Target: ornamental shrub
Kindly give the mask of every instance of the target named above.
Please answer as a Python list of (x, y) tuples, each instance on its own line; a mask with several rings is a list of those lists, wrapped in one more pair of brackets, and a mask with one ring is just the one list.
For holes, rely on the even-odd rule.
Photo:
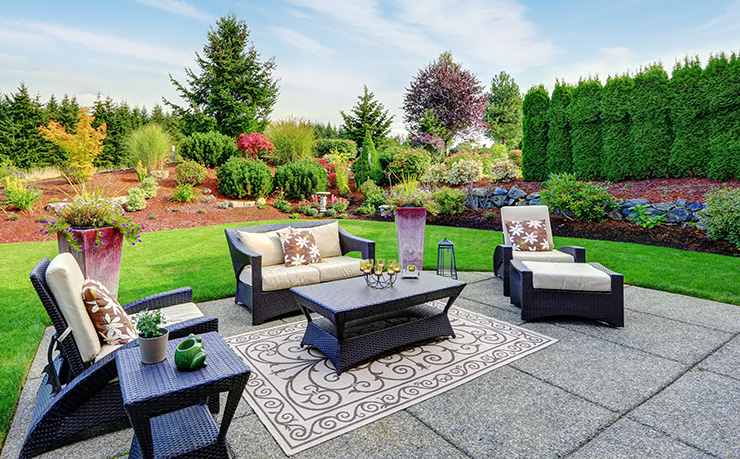
[(733, 188), (725, 185), (721, 188), (713, 188), (710, 192), (706, 194), (706, 209), (704, 209), (705, 216), (702, 221), (707, 228), (707, 235), (709, 239), (714, 240), (722, 239), (731, 242), (740, 248), (740, 188)]
[(132, 167), (136, 165), (140, 162), (149, 170), (159, 170), (163, 168), (166, 161), (170, 158), (171, 152), (171, 147), (174, 143), (173, 138), (163, 126), (157, 123), (151, 123), (138, 127), (126, 135), (123, 139), (123, 147), (126, 157), (126, 164)]
[(667, 74), (659, 62), (643, 69), (634, 76), (634, 86), (631, 93), (631, 106), (630, 115), (632, 119), (631, 127), (634, 152), (632, 162), (634, 168), (635, 178), (668, 176), (668, 167), (673, 139), (669, 114), (670, 104), (669, 79)]
[(236, 144), (231, 138), (216, 131), (212, 131), (204, 133), (195, 133), (184, 138), (180, 144), (180, 153), (183, 158), (193, 160), (207, 167), (218, 167), (226, 163), (228, 159), (238, 154), (238, 150)]
[[(598, 79), (592, 77), (587, 80), (581, 80), (573, 92), (572, 99), (567, 109), (568, 119), (571, 128), (572, 158), (573, 165), (572, 172), (583, 178), (590, 179), (600, 178), (602, 171), (603, 144), (602, 135), (601, 110), (602, 84)], [(526, 181), (530, 179), (523, 166), (523, 174)]]
[(632, 139), (631, 94), (634, 88), (634, 80), (628, 75), (609, 77), (602, 91), (601, 112), (603, 139), (603, 149), (602, 172), (605, 179), (614, 182), (621, 181), (634, 176), (634, 143)]
[[(385, 204), (386, 193), (382, 188), (375, 184), (371, 179), (361, 185), (360, 190), (363, 195), (364, 199), (362, 206), (369, 211), (368, 213), (374, 213), (381, 205)], [(359, 208), (357, 213), (362, 213)]]
[(559, 209), (567, 218), (585, 221), (604, 221), (608, 211), (618, 208), (615, 199), (609, 194), (605, 188), (590, 182), (578, 181), (575, 175), (570, 173), (562, 173), (558, 174), (550, 174), (548, 180), (542, 184), (543, 189), (540, 194), (543, 204), (547, 205), (552, 213)]
[(547, 175), (546, 165), (547, 159), (548, 133), (548, 111), (550, 102), (547, 90), (542, 85), (532, 87), (526, 95), (523, 101), (522, 171), (526, 180), (543, 180)]
[(312, 208), (308, 210), (308, 215), (312, 217), (316, 217), (319, 213), (319, 210), (315, 208)]
[(336, 215), (337, 211), (331, 208), (327, 209), (326, 208), (325, 214), (327, 217), (331, 217), (335, 215)]
[(461, 213), (466, 210), (466, 194), (461, 190), (448, 187), (443, 187), (433, 192), (432, 197), (437, 202), (441, 214), (452, 215), (456, 215)]
[(506, 182), (521, 179), (522, 175), (520, 167), (512, 160), (508, 158), (499, 158), (494, 161), (494, 164), (488, 172), (489, 177), (493, 181)]
[(5, 195), (4, 199), (0, 199), (0, 207), (16, 207), (22, 211), (26, 211), (32, 208), (42, 195), (42, 191), (35, 187), (26, 185), (20, 177), (12, 175), (4, 176), (3, 182)]
[(331, 195), (330, 200), (329, 207), (337, 212), (343, 212), (348, 208), (349, 202), (347, 199), (333, 195)]
[(314, 129), (311, 122), (302, 118), (295, 118), (291, 116), (287, 118), (272, 122), (265, 131), (266, 136), (271, 140), (276, 150), (271, 157), (272, 161), (276, 164), (285, 164), (300, 160), (311, 158), (314, 144)]
[(406, 149), (394, 155), (393, 159), (386, 169), (386, 173), (392, 182), (398, 182), (406, 180), (416, 180), (421, 177), (431, 164), (431, 157), (429, 152), (425, 150), (415, 148), (413, 149)]
[(141, 183), (139, 187), (144, 193), (145, 199), (150, 199), (156, 197), (158, 186), (155, 178), (151, 176), (144, 179)]
[(142, 210), (146, 208), (146, 203), (145, 192), (140, 188), (135, 187), (128, 190), (128, 198), (126, 206), (127, 211), (138, 211)]
[(207, 168), (193, 160), (188, 160), (178, 164), (175, 168), (178, 182), (190, 184), (196, 186), (201, 185), (204, 181), (207, 175)]
[(249, 158), (237, 157), (231, 157), (228, 161), (217, 170), (217, 187), (220, 193), (233, 198), (240, 199), (250, 196), (255, 197), (268, 195), (273, 190), (273, 182), (271, 173), (269, 168), (262, 160)]
[(547, 158), (546, 167), (549, 173), (570, 172), (572, 169), (572, 151), (570, 125), (567, 115), (567, 109), (572, 100), (573, 86), (567, 84), (567, 83), (556, 80), (555, 86), (553, 90), (548, 113), (549, 124), (548, 131)]
[(249, 134), (240, 134), (237, 140), (237, 148), (242, 151), (245, 157), (250, 157), (254, 159), (261, 158), (273, 153), (274, 153), (275, 149), (271, 140), (261, 133), (254, 132)]
[(421, 180), (422, 183), (430, 185), (437, 185), (445, 180), (449, 171), (448, 166), (444, 163), (438, 163), (430, 166), (426, 171), (422, 177)]
[(335, 150), (343, 155), (348, 159), (356, 158), (358, 150), (357, 145), (353, 140), (345, 139), (319, 139), (315, 141), (314, 150), (314, 156), (323, 157), (329, 154), (333, 154)]
[(384, 170), (380, 164), (380, 158), (369, 131), (368, 131), (364, 140), (362, 150), (358, 159), (353, 163), (351, 168), (354, 174), (355, 184), (356, 187), (362, 184), (367, 180), (372, 180), (377, 183), (380, 183), (384, 176)]
[(326, 191), (328, 179), (328, 175), (325, 169), (314, 159), (309, 159), (295, 162), (283, 165), (276, 169), (274, 181), (276, 187), (280, 187), (284, 189), (286, 197), (297, 199), (305, 199), (316, 192), (321, 191)]
[(472, 183), (480, 180), (483, 176), (483, 166), (481, 162), (476, 159), (469, 158), (471, 159), (464, 159), (454, 162), (450, 167), (446, 179), (447, 182), (453, 185)]
[(194, 202), (197, 198), (197, 191), (191, 183), (180, 183), (174, 188), (173, 199), (174, 201), (183, 202)]
[(422, 149), (428, 151), (433, 159), (438, 161), (444, 158), (445, 154), (445, 145), (444, 140), (440, 137), (432, 135), (428, 133), (423, 133), (419, 135), (413, 135), (409, 138), (412, 147)]

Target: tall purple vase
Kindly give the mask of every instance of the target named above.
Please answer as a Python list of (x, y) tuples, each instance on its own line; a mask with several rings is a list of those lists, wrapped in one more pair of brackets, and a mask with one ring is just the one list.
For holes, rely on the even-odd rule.
[[(59, 253), (68, 252), (73, 255), (86, 278), (94, 279), (102, 283), (116, 298), (118, 291), (123, 238), (123, 233), (112, 227), (105, 228), (72, 228), (84, 251), (77, 250), (71, 247), (64, 233), (57, 233)], [(98, 247), (93, 249), (97, 231), (105, 233), (101, 238), (102, 244)]]
[(427, 209), (423, 207), (398, 207), (395, 214), (399, 260), (403, 269), (412, 264), (416, 266), (418, 270), (422, 270), (423, 262), (425, 231)]

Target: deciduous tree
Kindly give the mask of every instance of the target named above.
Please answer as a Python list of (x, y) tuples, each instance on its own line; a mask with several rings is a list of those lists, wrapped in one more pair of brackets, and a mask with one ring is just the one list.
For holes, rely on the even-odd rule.
[(180, 95), (187, 103), (186, 107), (181, 107), (164, 99), (165, 104), (173, 108), (177, 114), (183, 116), (185, 135), (215, 129), (228, 136), (235, 137), (244, 132), (263, 132), (269, 123), (268, 118), (277, 99), (279, 88), (273, 73), (276, 67), (274, 57), (262, 62), (256, 48), (249, 38), (249, 30), (245, 22), (231, 13), (217, 21), (215, 29), (211, 28), (207, 36), (208, 42), (204, 47), (202, 56), (196, 52), (196, 60), (200, 74), (186, 67), (186, 84), (181, 84), (170, 75), (170, 80)]
[(405, 123), (410, 131), (418, 133), (420, 120), (424, 118), (426, 110), (432, 109), (446, 130), (444, 139), (447, 144), (458, 135), (470, 135), (481, 132), (487, 127), (483, 117), (487, 100), (483, 86), (473, 73), (463, 69), (461, 65), (454, 62), (451, 52), (443, 52), (438, 59), (420, 70), (406, 90), (403, 106)]

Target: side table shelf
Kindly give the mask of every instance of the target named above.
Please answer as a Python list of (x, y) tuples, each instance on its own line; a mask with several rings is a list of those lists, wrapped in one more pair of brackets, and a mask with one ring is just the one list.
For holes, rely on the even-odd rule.
[[(174, 353), (176, 346), (186, 338), (170, 341), (166, 360), (157, 364), (149, 365), (141, 364), (139, 348), (120, 350), (115, 354), (124, 406), (134, 429), (134, 436), (129, 454), (130, 458), (179, 457), (228, 457), (225, 438), (250, 373), (249, 369), (215, 331), (201, 335), (207, 354), (207, 366), (194, 372), (181, 372), (174, 365)], [(220, 427), (216, 424), (205, 402), (207, 397), (228, 391), (228, 395)]]

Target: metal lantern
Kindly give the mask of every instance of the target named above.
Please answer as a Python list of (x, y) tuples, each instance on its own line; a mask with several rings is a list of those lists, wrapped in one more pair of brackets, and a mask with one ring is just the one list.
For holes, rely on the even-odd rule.
[(446, 238), (438, 243), (437, 274), (437, 275), (457, 279), (457, 274), (455, 256), (454, 247), (453, 243)]

